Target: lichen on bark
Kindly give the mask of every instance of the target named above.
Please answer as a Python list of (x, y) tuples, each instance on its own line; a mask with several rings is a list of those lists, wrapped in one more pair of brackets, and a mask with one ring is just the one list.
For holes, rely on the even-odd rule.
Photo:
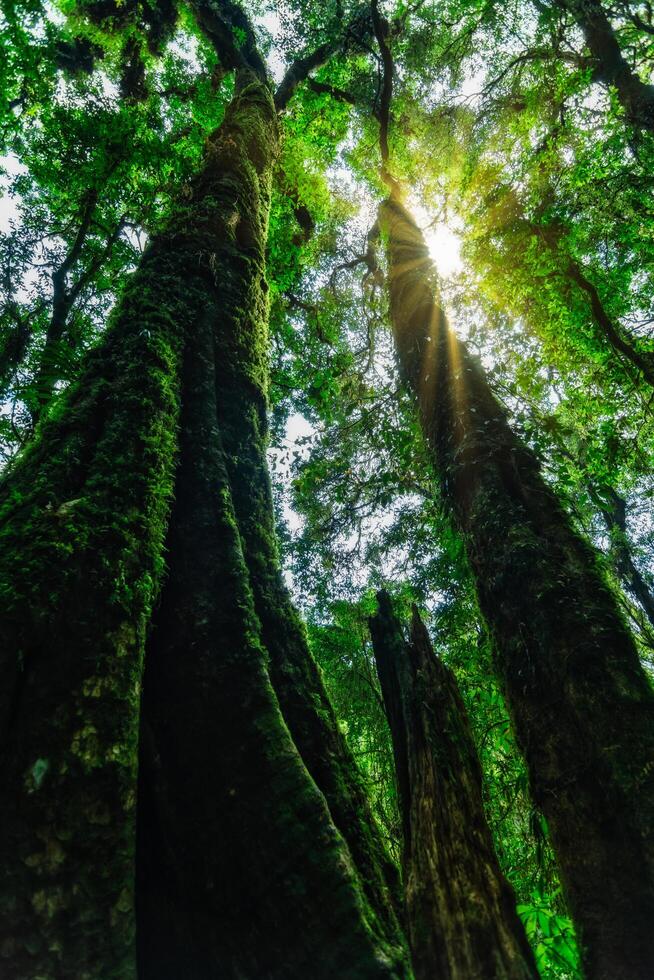
[(30, 446), (3, 479), (0, 491), (0, 600), (2, 604), (2, 818), (1, 956), (15, 975), (53, 977), (69, 971), (80, 977), (96, 977), (99, 961), (106, 977), (129, 977), (133, 958), (134, 922), (132, 912), (136, 765), (142, 657), (146, 627), (162, 571), (162, 547), (170, 496), (179, 399), (179, 367), (184, 321), (192, 318), (198, 287), (193, 258), (187, 250), (171, 251), (166, 235), (153, 242), (117, 309), (103, 342), (88, 358), (82, 378), (60, 400)]

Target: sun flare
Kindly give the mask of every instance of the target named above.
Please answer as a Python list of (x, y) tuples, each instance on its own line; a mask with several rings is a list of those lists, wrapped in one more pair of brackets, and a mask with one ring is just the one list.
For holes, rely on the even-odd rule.
[(424, 234), (429, 251), (439, 274), (443, 277), (448, 277), (461, 271), (462, 267), (461, 254), (461, 241), (458, 235), (444, 222), (438, 222), (425, 229)]

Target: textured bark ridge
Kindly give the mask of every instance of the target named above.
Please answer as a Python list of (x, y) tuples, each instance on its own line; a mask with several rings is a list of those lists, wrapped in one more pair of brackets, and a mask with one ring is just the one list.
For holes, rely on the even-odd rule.
[(215, 331), (216, 359), (216, 407), (239, 530), (263, 642), (270, 659), (270, 675), (283, 715), (304, 763), (328, 801), (333, 820), (346, 840), (368, 897), (383, 919), (386, 933), (401, 942), (397, 918), (401, 905), (398, 870), (387, 854), (375, 824), (356, 766), (340, 731), (318, 669), (308, 647), (304, 628), (283, 581), (277, 543), (271, 490), (266, 458), (268, 431), (267, 394), (267, 364), (268, 344), (265, 284), (261, 263), (252, 273), (252, 280), (240, 288), (249, 296), (246, 316), (239, 305), (236, 312), (239, 349), (234, 348), (233, 333), (221, 318)]
[(80, 381), (62, 398), (32, 443), (0, 485), (0, 868), (0, 975), (10, 977), (126, 978), (133, 975), (134, 947), (133, 886), (139, 698), (145, 632), (162, 567), (161, 553), (169, 505), (178, 414), (180, 361), (184, 332), (202, 307), (201, 277), (183, 212), (175, 218), (182, 245), (173, 249), (168, 235), (151, 244), (119, 305), (102, 343), (90, 356)]
[[(265, 453), (267, 362), (267, 289), (264, 262), (272, 164), (277, 143), (277, 122), (269, 90), (250, 76), (241, 76), (236, 97), (212, 143), (206, 169), (193, 192), (210, 210), (205, 249), (211, 257), (203, 313), (192, 326), (185, 356), (180, 461), (167, 546), (169, 571), (147, 653), (142, 726), (138, 861), (139, 978), (232, 978), (407, 978), (406, 952), (389, 901), (372, 823), (363, 848), (359, 843), (366, 816), (356, 812), (356, 783), (349, 758), (331, 752), (338, 735), (305, 644), (299, 647), (300, 624), (280, 586)], [(316, 697), (304, 710), (309, 735), (286, 718), (288, 702), (276, 692), (273, 661), (284, 649), (307, 663), (298, 676), (297, 700)], [(345, 799), (359, 821), (352, 828), (335, 826), (323, 794), (309, 774), (322, 765), (322, 787), (334, 790), (334, 813)], [(316, 742), (310, 722), (323, 710)]]
[(398, 358), (405, 381), (416, 395), (422, 428), (454, 521), (462, 535), (476, 582), (479, 604), (494, 640), (497, 662), (518, 740), (527, 762), (534, 799), (546, 817), (559, 863), (563, 885), (578, 931), (587, 977), (611, 980), (643, 980), (654, 975), (654, 947), (650, 941), (654, 913), (654, 697), (633, 642), (593, 552), (573, 530), (565, 512), (541, 476), (535, 456), (511, 433), (504, 411), (492, 395), (481, 368), (451, 330), (439, 305), (434, 271), (422, 235), (403, 205), (392, 198), (382, 205), (379, 222), (388, 237), (390, 306)]
[(529, 944), (517, 915), (514, 892), (500, 870), (483, 809), (481, 771), (466, 713), (454, 675), (434, 654), (429, 637), (416, 609), (413, 614), (410, 639), (407, 643), (387, 593), (378, 593), (379, 610), (370, 623), (376, 662), (393, 743), (404, 836), (403, 862), (408, 928), (416, 980), (536, 980), (538, 975)]

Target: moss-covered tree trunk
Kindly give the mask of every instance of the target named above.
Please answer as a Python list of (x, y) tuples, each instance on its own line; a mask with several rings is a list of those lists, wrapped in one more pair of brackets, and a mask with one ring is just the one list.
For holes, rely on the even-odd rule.
[[(180, 461), (167, 546), (169, 571), (147, 652), (142, 737), (138, 878), (139, 976), (143, 978), (208, 978), (407, 977), (402, 940), (384, 883), (383, 855), (367, 813), (359, 811), (358, 787), (350, 759), (341, 751), (337, 729), (305, 643), (298, 652), (299, 621), (280, 585), (265, 453), (267, 366), (267, 294), (265, 253), (271, 174), (277, 143), (277, 122), (270, 91), (250, 74), (241, 73), (236, 97), (219, 132), (212, 138), (207, 166), (193, 193), (207, 201), (206, 249), (211, 272), (202, 316), (193, 325), (185, 357)], [(288, 701), (277, 689), (273, 663), (284, 651), (299, 661), (296, 696), (306, 716), (319, 726), (316, 739), (289, 720)], [(335, 825), (332, 816), (349, 804), (353, 826)]]
[(398, 919), (401, 903), (398, 871), (384, 848), (356, 767), (340, 731), (318, 669), (309, 649), (305, 629), (284, 585), (278, 551), (271, 489), (266, 457), (268, 435), (267, 368), (268, 341), (265, 291), (266, 287), (259, 253), (249, 258), (260, 263), (252, 270), (252, 281), (243, 287), (250, 296), (246, 317), (239, 306), (234, 315), (239, 344), (236, 350), (231, 332), (220, 322), (215, 332), (217, 412), (241, 539), (263, 643), (270, 657), (270, 676), (286, 722), (307, 768), (328, 801), (335, 824), (346, 839), (370, 900), (385, 918), (389, 935), (398, 935)]
[[(266, 369), (264, 247), (277, 124), (270, 91), (244, 72), (224, 124), (209, 142), (206, 163), (165, 230), (150, 245), (99, 348), (90, 357), (80, 382), (54, 406), (36, 438), (1, 486), (2, 744), (0, 972), (3, 976), (124, 980), (136, 976), (135, 922), (138, 917), (140, 975), (163, 977), (407, 977), (406, 954), (384, 888), (382, 849), (369, 848), (371, 868), (358, 875), (358, 827), (350, 851), (288, 730), (274, 692), (233, 497), (258, 490), (231, 485), (218, 404), (228, 361), (263, 413)], [(169, 574), (154, 619), (142, 711), (143, 650), (166, 554)], [(141, 733), (138, 849), (136, 819), (139, 724)], [(346, 799), (350, 789), (337, 772), (331, 779)], [(334, 735), (319, 754), (330, 760)]]
[(404, 379), (416, 395), (421, 423), (453, 520), (461, 533), (476, 582), (478, 601), (494, 641), (498, 668), (520, 746), (525, 754), (534, 798), (548, 822), (565, 892), (578, 929), (587, 977), (611, 980), (644, 980), (654, 974), (651, 928), (654, 912), (654, 697), (631, 638), (592, 550), (572, 529), (569, 519), (541, 475), (535, 457), (511, 432), (504, 411), (492, 394), (480, 366), (449, 327), (439, 304), (433, 269), (423, 237), (405, 208), (392, 198), (381, 207), (380, 222), (388, 237), (390, 305), (397, 352)]
[(184, 333), (202, 309), (204, 291), (187, 212), (176, 214), (175, 231), (152, 242), (120, 303), (101, 345), (89, 358), (80, 380), (60, 401), (35, 440), (3, 480), (0, 490), (0, 711), (2, 796), (0, 806), (0, 974), (10, 977), (129, 978), (134, 958), (133, 882), (139, 700), (145, 632), (162, 567), (161, 554), (170, 497), (179, 399), (179, 367)]
[(467, 716), (454, 675), (434, 654), (427, 632), (415, 607), (408, 643), (388, 597), (383, 591), (378, 594), (378, 612), (370, 621), (374, 652), (393, 744), (403, 830), (403, 864), (408, 928), (415, 976), (420, 980), (536, 980), (538, 975), (530, 946), (516, 912), (515, 894), (499, 867), (483, 806), (481, 770)]

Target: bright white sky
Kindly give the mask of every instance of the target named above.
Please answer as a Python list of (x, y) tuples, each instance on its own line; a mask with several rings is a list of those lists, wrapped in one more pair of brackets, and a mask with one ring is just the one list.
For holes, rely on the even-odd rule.
[(10, 179), (14, 176), (25, 171), (13, 153), (0, 158), (0, 169), (6, 172), (6, 176), (0, 176), (0, 233), (6, 234), (9, 230), (11, 220), (17, 216), (17, 201), (7, 195), (7, 186)]
[(447, 278), (461, 271), (463, 267), (461, 256), (461, 240), (454, 230), (447, 224), (443, 222), (437, 222), (423, 231), (432, 258), (441, 278)]

